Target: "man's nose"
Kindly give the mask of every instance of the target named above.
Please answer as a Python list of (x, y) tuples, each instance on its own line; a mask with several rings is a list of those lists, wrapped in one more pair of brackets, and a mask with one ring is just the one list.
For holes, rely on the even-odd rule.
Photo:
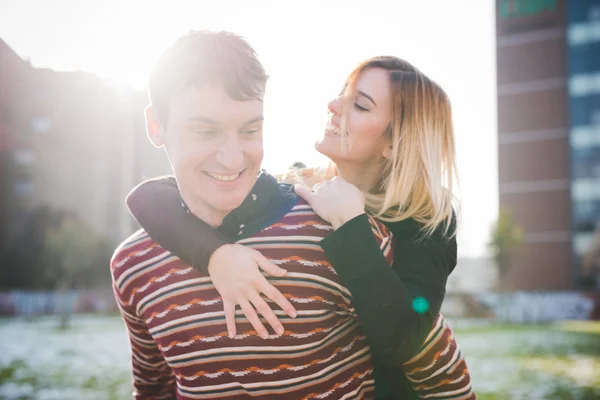
[(241, 144), (237, 134), (233, 135), (229, 135), (221, 146), (217, 155), (217, 161), (224, 167), (228, 169), (228, 171), (235, 172), (239, 172), (244, 166), (244, 156)]

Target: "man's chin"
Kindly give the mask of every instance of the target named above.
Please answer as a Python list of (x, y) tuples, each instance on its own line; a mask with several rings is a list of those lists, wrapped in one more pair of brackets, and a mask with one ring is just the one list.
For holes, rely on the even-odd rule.
[(222, 195), (215, 199), (213, 205), (217, 209), (230, 212), (240, 207), (246, 198), (250, 193), (249, 191), (239, 195), (236, 194)]
[(225, 204), (222, 203), (213, 205), (213, 209), (219, 210), (219, 213), (225, 216), (229, 215), (232, 212), (238, 208), (242, 205), (243, 201), (239, 201), (241, 202), (232, 202)]

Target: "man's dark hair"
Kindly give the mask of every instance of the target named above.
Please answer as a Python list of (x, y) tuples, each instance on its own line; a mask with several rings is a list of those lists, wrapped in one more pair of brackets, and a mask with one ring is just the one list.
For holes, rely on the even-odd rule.
[(307, 168), (305, 164), (299, 161), (295, 162), (288, 168), (292, 170), (297, 169), (302, 169)]
[(156, 112), (160, 122), (164, 124), (168, 119), (168, 108), (170, 99), (173, 94), (190, 86), (200, 87), (206, 84), (221, 84), (232, 99), (239, 101), (255, 99), (263, 100), (266, 83), (268, 77), (253, 48), (241, 37), (229, 32), (191, 31), (186, 35), (179, 38), (163, 52), (151, 72), (148, 88), (151, 103)]

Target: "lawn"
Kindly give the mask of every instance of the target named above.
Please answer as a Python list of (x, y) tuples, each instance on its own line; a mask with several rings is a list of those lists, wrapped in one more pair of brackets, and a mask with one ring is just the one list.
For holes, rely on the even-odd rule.
[[(131, 391), (127, 340), (121, 320), (115, 316), (76, 316), (72, 322), (72, 328), (65, 330), (57, 330), (57, 319), (49, 317), (30, 319), (0, 319), (0, 399), (71, 400), (110, 400), (131, 399)], [(519, 325), (491, 324), (486, 321), (455, 321), (451, 323), (471, 370), (473, 385), (479, 399), (485, 400), (508, 399), (580, 399), (585, 400), (600, 399), (600, 322), (570, 322), (548, 325)]]

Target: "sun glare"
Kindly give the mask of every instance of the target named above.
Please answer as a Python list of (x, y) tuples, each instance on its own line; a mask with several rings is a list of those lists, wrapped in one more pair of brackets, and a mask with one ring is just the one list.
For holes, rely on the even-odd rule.
[[(493, 27), (486, 18), (468, 17), (466, 13), (480, 16), (486, 14), (475, 8), (461, 11), (451, 2), (437, 2), (435, 13), (431, 13), (427, 2), (386, 2), (385, 13), (380, 12), (376, 1), (368, 5), (374, 15), (365, 15), (364, 3), (352, 0), (323, 2), (309, 1), (291, 4), (277, 1), (182, 1), (158, 7), (139, 1), (122, 2), (108, 0), (104, 2), (72, 2), (69, 7), (41, 1), (35, 16), (23, 2), (15, 2), (10, 17), (0, 13), (0, 35), (25, 58), (31, 58), (35, 66), (69, 70), (83, 70), (137, 89), (145, 88), (151, 67), (162, 50), (176, 38), (191, 29), (227, 30), (242, 35), (252, 44), (270, 76), (265, 104), (264, 167), (272, 172), (282, 171), (297, 160), (311, 166), (324, 164), (327, 160), (314, 150), (314, 143), (322, 134), (327, 118), (327, 103), (339, 90), (346, 74), (362, 59), (379, 54), (393, 54), (411, 61), (445, 88), (452, 100), (457, 139), (462, 195), (487, 196), (479, 202), (487, 210), (465, 207), (465, 221), (470, 220), (480, 233), (495, 216), (497, 189), (494, 178), (485, 182), (485, 190), (476, 174), (485, 171), (495, 177), (495, 97)], [(477, 2), (486, 7), (493, 14), (492, 2)], [(468, 20), (469, 24), (456, 25), (458, 17)], [(361, 21), (358, 26), (351, 25), (347, 21)], [(337, 18), (343, 8), (344, 18)], [(485, 248), (483, 240), (476, 247)], [(489, 35), (472, 34), (489, 31)], [(473, 219), (466, 214), (482, 216)], [(453, 64), (447, 60), (461, 60)]]

